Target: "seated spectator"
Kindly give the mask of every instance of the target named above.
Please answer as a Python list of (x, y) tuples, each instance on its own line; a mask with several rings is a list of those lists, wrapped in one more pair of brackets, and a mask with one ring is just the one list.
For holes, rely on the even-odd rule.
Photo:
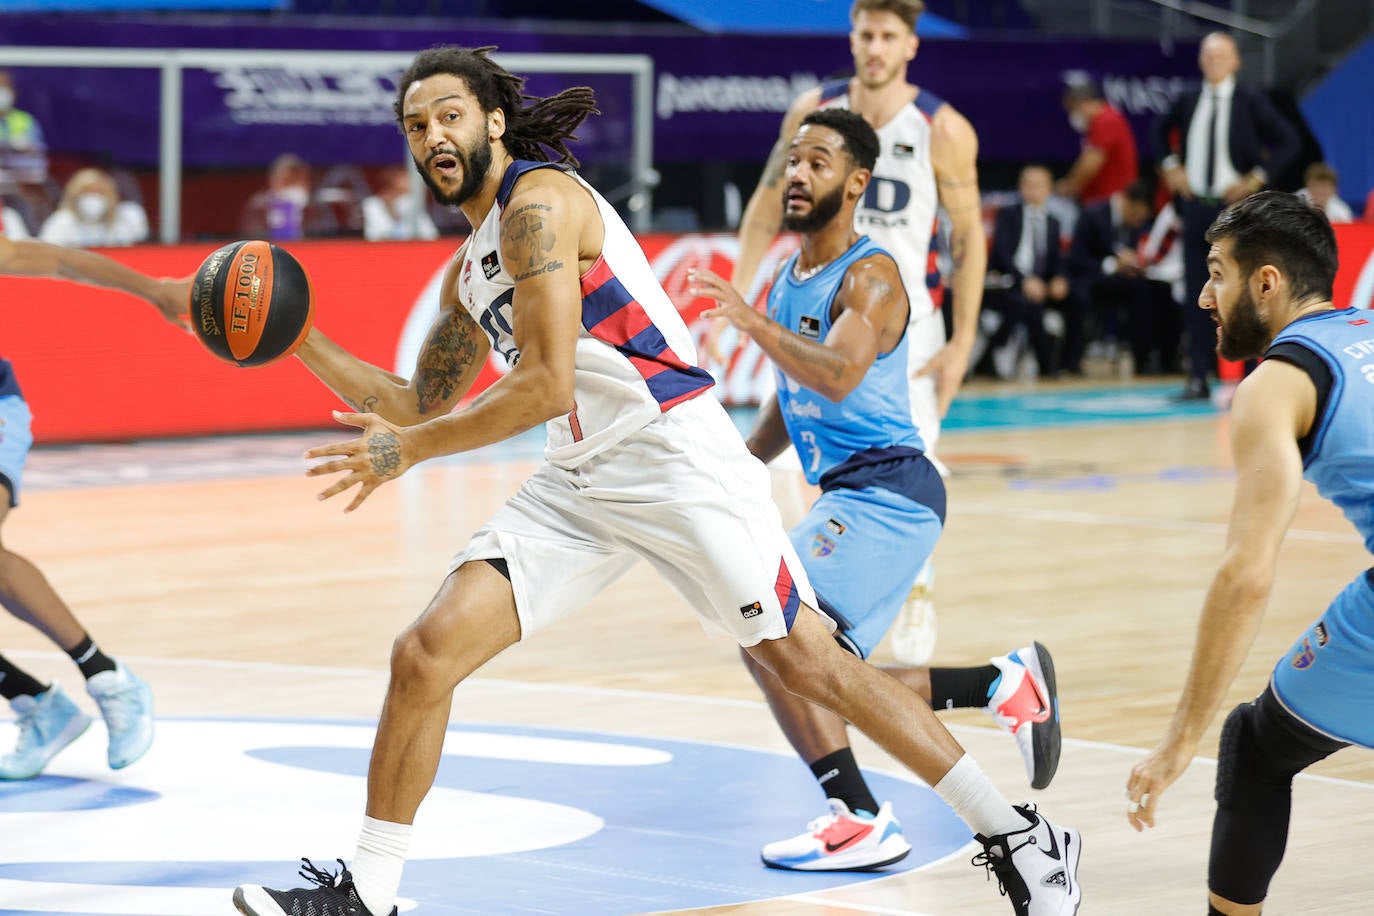
[(243, 210), (240, 227), (246, 237), (279, 241), (332, 235), (336, 233), (335, 221), (329, 210), (312, 200), (310, 168), (301, 158), (292, 154), (282, 154), (269, 165), (268, 186), (250, 197)]
[(1170, 284), (1147, 275), (1148, 264), (1139, 251), (1149, 230), (1153, 214), (1152, 195), (1144, 183), (1138, 183), (1106, 200), (1082, 209), (1072, 240), (1069, 258), (1073, 295), (1080, 301), (1083, 314), (1095, 316), (1104, 336), (1116, 340), (1128, 337), (1137, 373), (1158, 375), (1173, 366), (1177, 356), (1179, 318)]
[(1055, 194), (1076, 199), (1084, 206), (1106, 200), (1113, 194), (1124, 190), (1137, 180), (1139, 171), (1137, 145), (1130, 125), (1124, 115), (1104, 99), (1095, 82), (1084, 79), (1070, 84), (1063, 95), (1063, 101), (1071, 126), (1083, 136), (1080, 154), (1065, 177), (1056, 182)]
[(1061, 366), (1056, 356), (1054, 343), (1045, 325), (1046, 309), (1055, 310), (1067, 326), (1082, 322), (1069, 295), (1067, 272), (1059, 242), (1061, 233), (1059, 221), (1046, 210), (1053, 180), (1047, 167), (1029, 164), (1022, 170), (1018, 185), (1021, 201), (1005, 206), (997, 213), (988, 263), (989, 281), (984, 300), (984, 309), (1001, 317), (1001, 322), (989, 340), (989, 350), (994, 351), (1008, 343), (1017, 328), (1024, 328), (1031, 344), (1041, 377), (1056, 378), (1062, 370), (1079, 371), (1076, 364)]
[(1304, 174), (1304, 187), (1296, 192), (1298, 196), (1325, 213), (1330, 223), (1348, 223), (1354, 220), (1352, 209), (1337, 195), (1338, 175), (1331, 166), (1324, 162), (1316, 162), (1307, 167)]
[(365, 239), (370, 240), (436, 239), (440, 233), (424, 208), (424, 198), (412, 191), (409, 170), (400, 164), (382, 170), (377, 191), (363, 200), (362, 205)]
[(58, 208), (43, 222), (38, 237), (47, 243), (73, 247), (113, 247), (133, 245), (146, 240), (150, 233), (146, 214), (142, 207), (132, 201), (121, 201), (113, 178), (105, 170), (86, 168), (75, 172), (65, 186)]
[(6, 203), (0, 206), (0, 235), (13, 240), (22, 240), (30, 237), (29, 229), (22, 215), (14, 208)]
[(15, 107), (16, 95), (11, 72), (0, 69), (0, 171), (9, 181), (22, 185), (41, 185), (48, 177), (46, 146), (40, 125), (32, 115)]

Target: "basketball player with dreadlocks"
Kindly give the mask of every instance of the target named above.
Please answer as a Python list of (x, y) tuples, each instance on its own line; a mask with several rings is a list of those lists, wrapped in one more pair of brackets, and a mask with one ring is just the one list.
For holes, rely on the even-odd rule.
[[(367, 412), (336, 415), (364, 432), (352, 441), (310, 449), (311, 475), (340, 474), (320, 498), (358, 488), (347, 510), (422, 460), (497, 443), (543, 422), (547, 433), (545, 462), (457, 555), (430, 606), (393, 644), (391, 675), (369, 765), (366, 814), (351, 868), (334, 875), (305, 862), (310, 888), (277, 891), (254, 885), (236, 888), (234, 904), (248, 916), (313, 913), (376, 916), (393, 913), (416, 812), (436, 775), (455, 686), (497, 654), (589, 601), (642, 557), (653, 565), (712, 628), (732, 637), (789, 690), (841, 715), (921, 776), (976, 831), (985, 849), (974, 861), (993, 870), (1020, 914), (1069, 914), (1077, 910), (1079, 835), (1005, 799), (914, 691), (838, 647), (768, 494), (767, 474), (718, 402), (702, 395), (714, 382), (697, 364), (691, 336), (632, 235), (610, 205), (577, 175), (566, 142), (595, 104), (589, 89), (571, 89), (546, 99), (523, 96), (523, 80), (496, 65), (485, 50), (444, 47), (421, 52), (399, 80), (396, 113), (417, 167), (439, 202), (461, 207), (475, 230), (441, 282), (441, 312), (408, 380), (362, 362), (314, 332), (297, 354), (327, 386)], [(504, 355), (513, 369), (462, 409), (454, 410), (492, 347)]]

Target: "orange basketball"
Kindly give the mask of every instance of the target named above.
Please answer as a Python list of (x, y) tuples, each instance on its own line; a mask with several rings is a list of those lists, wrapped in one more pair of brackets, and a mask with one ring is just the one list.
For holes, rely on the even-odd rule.
[(191, 300), (191, 324), (196, 335), (213, 355), (243, 367), (264, 365), (293, 354), (311, 329), (313, 310), (313, 294), (307, 274), (295, 257), (275, 244), (259, 240), (242, 240), (223, 246), (207, 257), (194, 276)]

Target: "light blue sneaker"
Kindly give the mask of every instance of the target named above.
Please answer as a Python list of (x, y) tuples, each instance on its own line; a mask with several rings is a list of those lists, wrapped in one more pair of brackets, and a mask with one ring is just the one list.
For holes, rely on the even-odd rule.
[(153, 737), (153, 702), (151, 689), (145, 681), (124, 667), (122, 663), (117, 663), (116, 670), (100, 672), (87, 680), (88, 691), (99, 707), (106, 724), (109, 735), (108, 762), (111, 769), (121, 769), (138, 760), (150, 747)]
[(19, 736), (15, 751), (0, 758), (0, 780), (23, 780), (32, 778), (40, 774), (51, 758), (83, 734), (92, 722), (62, 691), (55, 681), (46, 691), (36, 696), (19, 696), (9, 702), (18, 717)]

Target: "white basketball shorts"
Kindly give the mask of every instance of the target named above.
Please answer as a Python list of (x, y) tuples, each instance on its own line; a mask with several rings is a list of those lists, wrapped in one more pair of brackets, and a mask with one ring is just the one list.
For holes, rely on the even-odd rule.
[(545, 463), (451, 561), (450, 571), (469, 561), (503, 557), (508, 565), (523, 639), (591, 600), (643, 557), (699, 615), (707, 632), (730, 634), (742, 647), (787, 635), (802, 604), (816, 608), (815, 596), (770, 497), (768, 474), (763, 465), (749, 454), (738, 431), (719, 403), (707, 395), (679, 404), (610, 449), (569, 470)]

